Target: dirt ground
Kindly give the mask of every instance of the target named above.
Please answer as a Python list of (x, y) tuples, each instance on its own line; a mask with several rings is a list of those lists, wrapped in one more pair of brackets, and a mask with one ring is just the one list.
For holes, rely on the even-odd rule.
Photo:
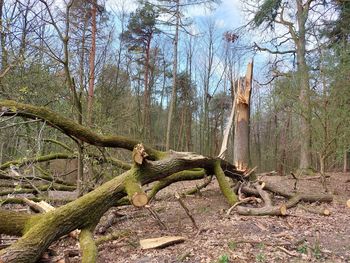
[[(139, 263), (154, 262), (164, 263), (169, 262), (217, 262), (221, 263), (230, 262), (350, 262), (350, 208), (346, 208), (346, 200), (350, 198), (350, 182), (346, 182), (350, 176), (340, 173), (331, 175), (328, 181), (331, 192), (335, 194), (335, 201), (331, 204), (315, 204), (311, 206), (320, 205), (331, 210), (331, 216), (323, 216), (306, 212), (299, 208), (290, 209), (286, 217), (252, 217), (240, 216), (232, 212), (230, 216), (226, 216), (228, 206), (218, 188), (216, 181), (201, 192), (201, 196), (187, 196), (184, 200), (201, 231), (196, 230), (184, 210), (174, 196), (174, 192), (183, 192), (195, 186), (196, 182), (177, 183), (160, 192), (155, 201), (151, 203), (152, 208), (156, 211), (169, 230), (162, 230), (158, 223), (150, 214), (149, 210), (130, 207), (117, 208), (118, 213), (124, 215), (107, 232), (128, 231), (128, 236), (104, 244), (99, 247), (99, 262), (135, 262)], [(139, 247), (139, 239), (153, 238), (168, 235), (182, 236), (186, 238), (186, 242), (161, 249), (143, 250)], [(320, 180), (300, 180), (299, 191), (310, 192), (322, 192)], [(268, 182), (292, 189), (294, 181), (290, 178), (274, 176), (264, 178)]]
[[(327, 179), (330, 191), (336, 197), (331, 204), (302, 204), (309, 207), (321, 206), (330, 210), (330, 216), (323, 216), (304, 211), (299, 206), (288, 210), (288, 215), (283, 217), (275, 217), (265, 216), (261, 217), (243, 216), (237, 215), (234, 210), (229, 216), (225, 215), (229, 207), (221, 193), (215, 180), (205, 189), (201, 191), (201, 195), (186, 196), (183, 200), (195, 219), (199, 232), (194, 226), (184, 210), (174, 196), (174, 192), (183, 193), (201, 182), (193, 182), (177, 183), (159, 192), (156, 198), (150, 205), (168, 229), (162, 229), (159, 223), (146, 208), (139, 209), (129, 206), (114, 208), (107, 212), (97, 228), (96, 239), (102, 236), (97, 232), (111, 214), (119, 215), (114, 223), (104, 234), (120, 234), (120, 238), (102, 244), (98, 247), (99, 253), (98, 262), (103, 263), (113, 262), (128, 263), (149, 263), (201, 262), (216, 263), (239, 262), (350, 262), (350, 208), (346, 208), (346, 202), (350, 197), (350, 174), (334, 173)], [(185, 242), (160, 249), (141, 250), (139, 243), (141, 239), (161, 237), (160, 236), (185, 236)], [(67, 251), (78, 251), (78, 243), (71, 238), (65, 238), (54, 244), (51, 248), (61, 254), (68, 254)], [(312, 180), (301, 180), (298, 185), (299, 191), (310, 192), (323, 192), (319, 178)], [(292, 189), (294, 180), (288, 177), (270, 176), (263, 179), (269, 183)], [(68, 262), (80, 262), (80, 256), (71, 256)], [(275, 197), (276, 202), (283, 202), (283, 198)]]

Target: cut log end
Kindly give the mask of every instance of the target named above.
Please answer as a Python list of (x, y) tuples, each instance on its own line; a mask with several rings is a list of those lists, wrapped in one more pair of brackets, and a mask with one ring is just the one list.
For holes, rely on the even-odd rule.
[(147, 194), (142, 192), (143, 193), (138, 192), (134, 194), (131, 201), (132, 201), (132, 204), (136, 207), (143, 207), (147, 204), (149, 200)]
[(325, 216), (329, 216), (331, 214), (330, 210), (326, 209), (325, 210), (324, 208), (323, 213)]
[(284, 215), (282, 216), (287, 215), (287, 208), (285, 204), (281, 205), (280, 209), (281, 215)]

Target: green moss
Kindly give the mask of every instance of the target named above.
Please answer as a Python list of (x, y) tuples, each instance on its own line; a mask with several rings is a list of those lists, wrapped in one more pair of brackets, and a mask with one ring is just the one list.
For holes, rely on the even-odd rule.
[(221, 167), (220, 160), (216, 160), (214, 164), (214, 171), (216, 176), (221, 190), (226, 199), (231, 206), (237, 202), (238, 200), (236, 195), (231, 188), (229, 184)]
[(89, 230), (91, 229), (83, 229), (80, 234), (79, 237), (80, 246), (82, 251), (82, 263), (94, 263), (96, 262), (97, 254), (97, 248), (94, 240), (92, 231)]

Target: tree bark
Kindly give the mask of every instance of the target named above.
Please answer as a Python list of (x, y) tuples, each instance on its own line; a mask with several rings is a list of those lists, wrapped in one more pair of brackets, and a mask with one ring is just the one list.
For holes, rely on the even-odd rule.
[(180, 18), (179, 7), (180, 6), (179, 1), (181, 0), (176, 0), (176, 10), (175, 17), (176, 15), (175, 33), (173, 47), (173, 69), (172, 76), (173, 74), (172, 92), (171, 101), (169, 109), (167, 125), (166, 142), (166, 150), (167, 152), (170, 148), (170, 139), (172, 127), (171, 127), (173, 115), (174, 110), (176, 105), (176, 101), (177, 75), (177, 65), (178, 49), (179, 27)]
[(87, 113), (88, 124), (91, 125), (92, 123), (93, 107), (94, 93), (95, 71), (95, 67), (96, 45), (96, 32), (97, 28), (96, 21), (97, 5), (97, 1), (95, 0), (92, 3), (91, 17), (92, 21), (91, 22), (91, 46), (89, 60), (89, 62), (90, 74), (89, 79), (88, 100)]
[(310, 168), (311, 162), (311, 119), (311, 111), (309, 91), (309, 70), (306, 61), (306, 22), (308, 17), (309, 5), (303, 6), (303, 0), (296, 0), (298, 12), (297, 13), (298, 32), (298, 36), (294, 38), (295, 43), (296, 47), (297, 59), (298, 75), (300, 79), (300, 93), (299, 98), (301, 105), (303, 114), (300, 120), (301, 136), (301, 141), (300, 158), (299, 169), (304, 170)]

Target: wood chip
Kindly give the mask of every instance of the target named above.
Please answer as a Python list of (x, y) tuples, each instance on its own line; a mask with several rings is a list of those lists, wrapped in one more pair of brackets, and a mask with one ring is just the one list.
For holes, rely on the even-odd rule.
[(142, 249), (162, 248), (179, 243), (181, 243), (185, 241), (185, 238), (181, 236), (165, 236), (163, 237), (147, 239), (140, 240), (140, 245)]
[(285, 204), (282, 204), (280, 207), (281, 216), (282, 215), (286, 215), (287, 213), (287, 208)]

